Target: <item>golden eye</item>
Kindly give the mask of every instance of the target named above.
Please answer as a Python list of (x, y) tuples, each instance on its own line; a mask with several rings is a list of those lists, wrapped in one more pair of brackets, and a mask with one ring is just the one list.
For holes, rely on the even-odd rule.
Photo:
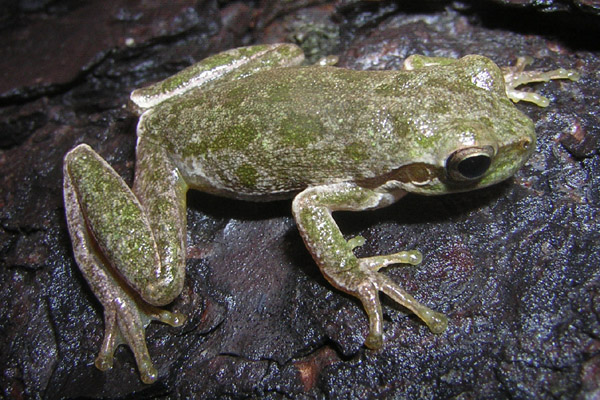
[(457, 150), (450, 154), (446, 161), (446, 169), (449, 177), (456, 182), (471, 182), (482, 178), (490, 167), (494, 153), (493, 148), (486, 146), (484, 147), (470, 147)]

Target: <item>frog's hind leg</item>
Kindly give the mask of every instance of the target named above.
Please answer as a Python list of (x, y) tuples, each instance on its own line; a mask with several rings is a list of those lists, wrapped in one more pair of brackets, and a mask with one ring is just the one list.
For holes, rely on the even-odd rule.
[(132, 349), (143, 381), (149, 384), (156, 379), (157, 373), (152, 364), (146, 345), (144, 329), (151, 320), (157, 320), (175, 326), (181, 325), (184, 319), (181, 315), (161, 310), (144, 302), (127, 286), (144, 284), (144, 278), (139, 276), (140, 267), (154, 268), (159, 259), (154, 238), (144, 211), (136, 197), (113, 169), (87, 145), (79, 145), (65, 156), (64, 169), (64, 197), (68, 224), (77, 265), (104, 309), (105, 325), (105, 337), (95, 363), (98, 369), (105, 370), (112, 367), (114, 351), (119, 344), (126, 344)]

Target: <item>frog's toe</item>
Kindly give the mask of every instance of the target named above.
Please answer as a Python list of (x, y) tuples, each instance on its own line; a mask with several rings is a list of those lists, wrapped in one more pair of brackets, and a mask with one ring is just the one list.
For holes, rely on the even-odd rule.
[(113, 364), (113, 353), (104, 353), (100, 352), (96, 358), (94, 363), (96, 367), (96, 368), (102, 371), (106, 371), (112, 368)]
[(181, 326), (185, 321), (185, 316), (179, 313), (170, 312), (144, 303), (123, 293), (119, 300), (115, 299), (104, 304), (105, 322), (105, 333), (103, 343), (95, 362), (95, 366), (100, 370), (105, 371), (113, 367), (114, 351), (121, 344), (126, 344), (133, 352), (140, 375), (141, 380), (148, 384), (156, 381), (158, 374), (151, 360), (146, 343), (145, 329), (150, 322), (156, 320), (174, 326)]
[(375, 350), (380, 349), (383, 345), (383, 338), (381, 334), (375, 334), (371, 332), (370, 332), (367, 337), (365, 341), (365, 346), (369, 348), (370, 349)]
[(360, 268), (374, 272), (378, 271), (382, 268), (392, 264), (400, 264), (417, 265), (422, 262), (422, 254), (417, 250), (412, 250), (408, 251), (403, 251), (387, 255), (359, 258)]
[(443, 314), (429, 309), (427, 309), (422, 312), (425, 314), (425, 317), (421, 317), (428, 326), (432, 333), (439, 334), (445, 331), (448, 325), (448, 321), (447, 317)]
[(438, 334), (443, 332), (447, 328), (448, 321), (446, 316), (423, 305), (388, 277), (377, 272), (376, 278), (378, 288), (396, 302), (409, 309), (422, 320), (423, 320), (432, 332)]
[[(105, 371), (111, 369), (113, 365), (114, 355), (115, 351), (120, 344), (127, 344), (133, 352), (140, 373), (140, 377), (144, 383), (151, 383), (155, 381), (158, 375), (157, 371), (152, 364), (146, 343), (142, 318), (135, 318), (135, 313), (131, 314), (123, 309), (117, 311), (105, 309), (105, 328), (104, 339), (102, 346), (94, 364), (100, 371)], [(133, 320), (134, 324), (127, 324)]]
[(95, 367), (104, 372), (113, 367), (114, 352), (118, 346), (119, 332), (116, 320), (116, 311), (105, 308), (104, 314), (105, 326), (105, 332), (103, 342), (100, 350), (95, 360)]
[(347, 241), (348, 245), (353, 249), (355, 249), (362, 246), (366, 243), (366, 239), (362, 236), (359, 235), (352, 238)]
[(158, 372), (154, 367), (149, 357), (142, 361), (138, 361), (138, 367), (140, 374), (140, 378), (144, 383), (149, 384), (155, 382), (158, 376)]
[(369, 348), (374, 349), (382, 348), (383, 343), (383, 315), (378, 292), (379, 290), (372, 280), (368, 277), (361, 279), (357, 289), (354, 294), (362, 303), (369, 320), (369, 332), (364, 344)]
[(152, 314), (152, 320), (156, 320), (174, 327), (178, 327), (184, 324), (186, 320), (186, 316), (180, 313), (176, 312), (171, 312), (157, 308), (157, 312)]

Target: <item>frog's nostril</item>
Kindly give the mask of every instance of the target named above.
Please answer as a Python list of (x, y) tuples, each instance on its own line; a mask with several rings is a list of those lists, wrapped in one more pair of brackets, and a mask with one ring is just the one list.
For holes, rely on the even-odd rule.
[(493, 153), (493, 149), (486, 147), (470, 147), (455, 151), (447, 158), (446, 167), (449, 177), (453, 180), (459, 182), (470, 182), (482, 178), (489, 168), (491, 164)]
[(532, 140), (528, 138), (526, 138), (521, 141), (521, 145), (522, 149), (526, 151), (529, 150), (532, 144)]

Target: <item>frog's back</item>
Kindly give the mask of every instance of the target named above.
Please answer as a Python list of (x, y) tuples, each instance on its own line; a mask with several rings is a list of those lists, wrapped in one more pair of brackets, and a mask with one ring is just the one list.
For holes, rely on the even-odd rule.
[[(285, 197), (311, 185), (339, 182), (375, 176), (386, 163), (381, 156), (390, 153), (373, 144), (373, 135), (391, 135), (393, 128), (391, 121), (375, 117), (381, 113), (381, 104), (370, 95), (373, 74), (328, 67), (316, 68), (309, 67), (274, 70), (243, 79), (193, 91), (179, 98), (163, 103), (142, 117), (140, 134), (161, 142), (173, 156), (191, 187), (234, 197), (263, 199)], [(371, 171), (369, 163), (375, 157), (379, 157), (378, 167)]]

